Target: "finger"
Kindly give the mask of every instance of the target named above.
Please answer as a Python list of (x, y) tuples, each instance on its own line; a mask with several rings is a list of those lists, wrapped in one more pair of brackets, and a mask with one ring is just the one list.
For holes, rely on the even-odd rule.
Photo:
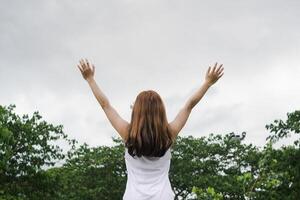
[(217, 66), (217, 62), (216, 62), (213, 68), (212, 73), (216, 73), (215, 72)]
[(82, 60), (82, 65), (85, 67), (83, 68), (87, 68), (87, 66), (84, 59), (80, 59)]
[(211, 67), (209, 65), (208, 71), (207, 69), (206, 76), (210, 73), (210, 71)]
[(223, 72), (224, 68), (222, 68), (218, 71), (218, 75), (219, 75)]
[(83, 71), (81, 67), (79, 66), (81, 65), (77, 65), (77, 66), (81, 72)]
[(220, 71), (223, 71), (224, 69), (224, 67), (221, 67)]
[(85, 65), (82, 59), (79, 60), (81, 61), (79, 61), (82, 69), (84, 70), (85, 69)]
[(95, 72), (95, 68), (94, 64), (92, 64), (92, 68), (93, 74)]
[(89, 69), (90, 67), (89, 63), (87, 59), (87, 58), (85, 58), (86, 64)]
[(223, 65), (222, 63), (218, 68), (216, 72), (219, 73), (221, 73), (219, 72), (224, 69), (222, 67)]
[(85, 68), (87, 68), (88, 67), (85, 61), (85, 59), (82, 59), (82, 62)]
[(218, 79), (222, 77), (224, 73), (222, 73), (219, 77), (218, 75)]

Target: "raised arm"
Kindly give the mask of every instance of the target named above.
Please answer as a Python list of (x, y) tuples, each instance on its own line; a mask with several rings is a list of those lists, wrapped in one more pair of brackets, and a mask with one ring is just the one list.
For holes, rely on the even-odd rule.
[(83, 60), (83, 58), (78, 66), (78, 67), (81, 72), (83, 77), (88, 83), (93, 93), (107, 117), (110, 122), (114, 128), (119, 134), (122, 138), (124, 140), (126, 139), (127, 135), (127, 130), (129, 123), (121, 117), (118, 113), (110, 103), (108, 99), (98, 86), (94, 78), (95, 68), (95, 66), (89, 63), (87, 59)]
[(209, 67), (206, 73), (205, 80), (201, 87), (191, 96), (180, 110), (173, 121), (169, 123), (169, 126), (171, 130), (174, 139), (176, 137), (180, 131), (184, 126), (191, 112), (194, 107), (202, 98), (205, 94), (208, 89), (215, 83), (217, 82), (217, 80), (225, 73), (222, 73), (224, 68), (223, 69), (222, 64), (218, 66), (217, 62), (213, 68)]

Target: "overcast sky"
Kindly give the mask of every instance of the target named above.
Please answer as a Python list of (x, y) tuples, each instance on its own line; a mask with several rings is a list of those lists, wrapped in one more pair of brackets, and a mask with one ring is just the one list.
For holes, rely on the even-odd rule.
[(172, 120), (188, 98), (203, 82), (207, 68), (216, 62), (223, 63), (224, 75), (206, 94), (193, 110), (185, 127), (181, 130), (181, 135), (203, 136), (213, 133), (247, 132), (246, 142), (252, 142), (257, 145), (263, 145), (268, 134), (265, 125), (276, 119), (286, 119), (286, 113), (299, 109), (300, 95), (300, 33), (300, 2), (295, 0), (279, 1), (250, 0), (246, 1), (153, 0), (149, 1), (127, 0), (91, 1), (39, 1), (0, 1), (0, 105), (15, 104), (17, 114), (31, 114), (38, 110), (45, 120), (56, 125), (63, 124), (64, 130), (70, 137), (93, 146), (112, 144), (111, 137), (117, 135), (93, 95), (88, 85), (82, 77), (76, 65), (80, 58), (88, 58), (96, 65), (95, 79), (112, 104), (126, 120), (130, 121), (131, 110), (130, 105), (140, 91), (151, 89), (157, 91), (165, 102), (168, 120)]

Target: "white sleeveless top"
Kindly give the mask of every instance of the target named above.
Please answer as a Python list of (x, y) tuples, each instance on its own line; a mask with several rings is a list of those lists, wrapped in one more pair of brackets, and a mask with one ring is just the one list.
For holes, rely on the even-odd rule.
[(170, 149), (167, 150), (164, 156), (160, 157), (143, 157), (145, 156), (137, 157), (138, 156), (133, 157), (128, 153), (128, 149), (125, 147), (125, 162), (128, 176), (127, 180), (126, 189), (122, 200), (174, 200), (175, 195), (171, 187), (168, 174), (169, 173), (171, 154)]

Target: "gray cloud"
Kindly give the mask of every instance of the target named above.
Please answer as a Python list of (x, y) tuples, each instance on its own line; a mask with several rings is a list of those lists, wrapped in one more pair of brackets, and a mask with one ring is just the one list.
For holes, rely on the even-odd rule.
[(214, 1), (207, 2), (197, 1), (141, 1), (125, 0), (76, 2), (72, 1), (32, 1), (22, 2), (0, 1), (0, 103), (5, 105), (15, 103), (19, 113), (31, 113), (38, 109), (44, 117), (53, 123), (64, 124), (67, 133), (81, 142), (85, 141), (92, 145), (111, 144), (110, 136), (117, 136), (76, 68), (77, 61), (82, 57), (89, 57), (96, 64), (96, 80), (116, 108), (125, 119), (130, 120), (130, 104), (142, 89), (155, 89), (164, 98), (169, 120), (173, 119), (184, 102), (202, 83), (207, 67), (217, 61), (224, 63), (225, 73), (221, 80), (207, 92), (207, 94), (195, 108), (182, 134), (205, 135), (211, 132), (223, 133), (248, 131), (247, 141), (262, 145), (267, 134), (264, 125), (276, 118), (285, 118), (287, 112), (299, 109), (300, 95), (300, 86), (297, 81), (300, 76), (299, 44), (299, 13), (300, 3), (296, 1)]

